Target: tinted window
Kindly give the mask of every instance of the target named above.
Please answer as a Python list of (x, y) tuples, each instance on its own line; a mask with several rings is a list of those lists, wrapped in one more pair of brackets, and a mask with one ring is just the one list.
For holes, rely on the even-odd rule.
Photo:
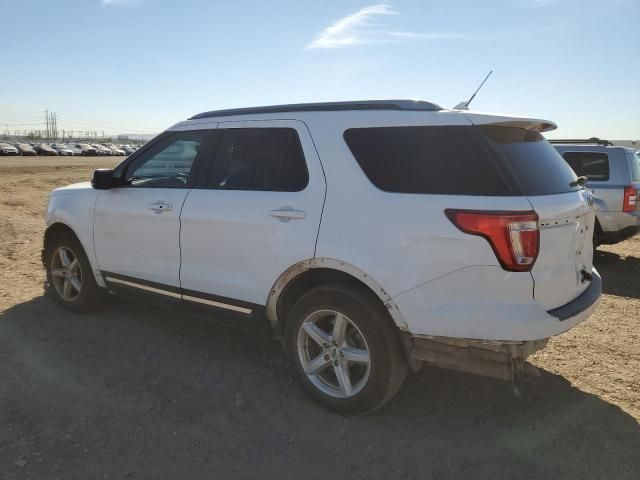
[(186, 185), (191, 171), (192, 166), (206, 135), (205, 130), (195, 132), (183, 132), (172, 134), (168, 137), (161, 140), (149, 150), (138, 157), (128, 166), (125, 178), (131, 186), (142, 187), (182, 187)]
[(306, 187), (308, 180), (307, 168), (299, 138), (294, 128), (236, 128), (218, 130), (219, 135), (212, 164), (207, 176), (207, 186), (222, 189), (284, 191), (300, 191)]
[(422, 127), (410, 127), (358, 128), (346, 130), (344, 137), (350, 149), (363, 171), (374, 185), (383, 190), (391, 192), (476, 195), (512, 195), (513, 193), (503, 175), (481, 139), (472, 127), (454, 126)]
[(492, 150), (510, 172), (520, 189), (522, 195), (547, 195), (568, 192), (582, 188), (577, 186), (571, 188), (570, 184), (577, 178), (573, 171), (548, 141), (538, 132), (519, 128), (490, 125), (476, 127), (487, 140)]
[(608, 155), (604, 153), (590, 152), (565, 152), (562, 156), (567, 162), (578, 176), (585, 176), (594, 181), (604, 181), (609, 180), (609, 164)]

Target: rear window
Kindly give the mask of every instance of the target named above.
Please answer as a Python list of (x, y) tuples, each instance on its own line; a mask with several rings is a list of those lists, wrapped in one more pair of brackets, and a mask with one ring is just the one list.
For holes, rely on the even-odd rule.
[(477, 127), (482, 133), (495, 153), (509, 171), (518, 185), (522, 195), (531, 196), (556, 194), (569, 192), (582, 188), (578, 186), (573, 187), (569, 186), (577, 177), (573, 171), (551, 144), (538, 132), (521, 128), (488, 125)]
[(463, 126), (441, 126), (433, 127), (406, 127), (356, 128), (347, 130), (344, 134), (345, 141), (365, 174), (374, 185), (384, 191), (402, 193), (506, 196), (514, 194), (496, 162), (473, 127)]
[(592, 181), (605, 181), (609, 180), (609, 161), (607, 153), (587, 152), (565, 152), (562, 156), (578, 176), (585, 176)]
[(400, 193), (445, 194), (493, 196), (528, 195), (545, 195), (569, 192), (581, 188), (569, 186), (577, 177), (571, 168), (539, 132), (517, 128), (491, 125), (487, 126), (456, 126), (357, 128), (347, 130), (344, 134), (345, 141), (362, 169), (372, 183), (382, 190)]

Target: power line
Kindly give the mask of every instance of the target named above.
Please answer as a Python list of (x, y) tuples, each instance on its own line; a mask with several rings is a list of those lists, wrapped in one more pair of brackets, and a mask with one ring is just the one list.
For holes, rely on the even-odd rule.
[[(38, 114), (29, 112), (0, 113), (5, 119), (2, 123), (5, 127), (5, 135), (9, 136), (9, 132), (12, 128), (16, 137), (22, 136), (42, 139), (48, 141), (58, 141), (61, 134), (63, 139), (75, 137), (74, 133), (77, 133), (79, 137), (87, 139), (99, 139), (99, 130), (103, 139), (109, 136), (121, 135), (148, 136), (154, 135), (165, 129), (138, 125), (122, 124), (116, 124), (102, 121), (94, 122), (90, 120), (61, 119), (61, 128), (58, 123), (57, 113), (46, 109)], [(41, 120), (44, 113), (44, 121), (35, 121), (39, 118)]]
[(66, 120), (65, 118), (64, 122), (82, 126), (95, 127), (112, 129), (116, 130), (131, 129), (142, 130), (146, 130), (151, 132), (155, 132), (162, 131), (164, 128), (160, 128), (141, 126), (137, 126), (117, 124), (111, 124), (99, 122), (91, 122), (72, 120)]
[(32, 126), (37, 125), (41, 126), (46, 124), (42, 122), (30, 123), (16, 123), (10, 122), (0, 121), (0, 124), (15, 126)]
[(164, 129), (152, 129), (138, 130), (131, 128), (120, 127), (116, 128), (112, 127), (104, 127), (100, 125), (94, 124), (86, 124), (69, 121), (65, 120), (61, 122), (65, 126), (70, 126), (79, 129), (92, 129), (90, 130), (98, 129), (106, 131), (104, 132), (117, 133), (125, 133), (147, 135), (158, 133)]
[[(70, 118), (65, 116), (61, 119), (62, 124), (66, 124), (93, 129), (116, 131), (135, 131), (141, 133), (156, 133), (164, 130), (165, 127), (157, 127), (137, 124), (119, 123), (112, 123), (107, 121), (86, 119)], [(6, 113), (0, 113), (0, 117), (5, 118), (5, 123), (9, 123), (15, 125), (25, 125), (28, 123), (35, 123), (36, 118), (42, 118), (42, 113), (28, 112), (20, 112)], [(40, 124), (49, 125), (50, 131), (54, 126), (54, 119), (52, 113), (55, 117), (55, 126), (57, 126), (57, 112), (49, 112), (47, 108), (45, 111), (45, 119), (44, 123), (38, 122)]]

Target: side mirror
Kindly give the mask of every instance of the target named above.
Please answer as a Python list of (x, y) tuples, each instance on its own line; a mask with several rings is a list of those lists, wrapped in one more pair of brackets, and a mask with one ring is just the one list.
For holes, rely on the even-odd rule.
[(102, 190), (106, 190), (111, 189), (114, 183), (113, 170), (109, 169), (96, 169), (93, 173), (91, 184), (94, 189)]

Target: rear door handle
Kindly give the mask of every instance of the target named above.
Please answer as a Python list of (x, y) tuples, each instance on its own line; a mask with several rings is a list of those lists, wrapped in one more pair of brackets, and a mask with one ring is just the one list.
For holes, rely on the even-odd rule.
[(270, 216), (277, 218), (281, 221), (285, 222), (294, 219), (304, 219), (306, 216), (306, 211), (296, 210), (290, 207), (282, 207), (279, 209), (270, 211)]
[(148, 208), (152, 210), (156, 213), (159, 214), (165, 212), (171, 212), (173, 208), (173, 206), (164, 202), (160, 201), (158, 201), (149, 205)]

